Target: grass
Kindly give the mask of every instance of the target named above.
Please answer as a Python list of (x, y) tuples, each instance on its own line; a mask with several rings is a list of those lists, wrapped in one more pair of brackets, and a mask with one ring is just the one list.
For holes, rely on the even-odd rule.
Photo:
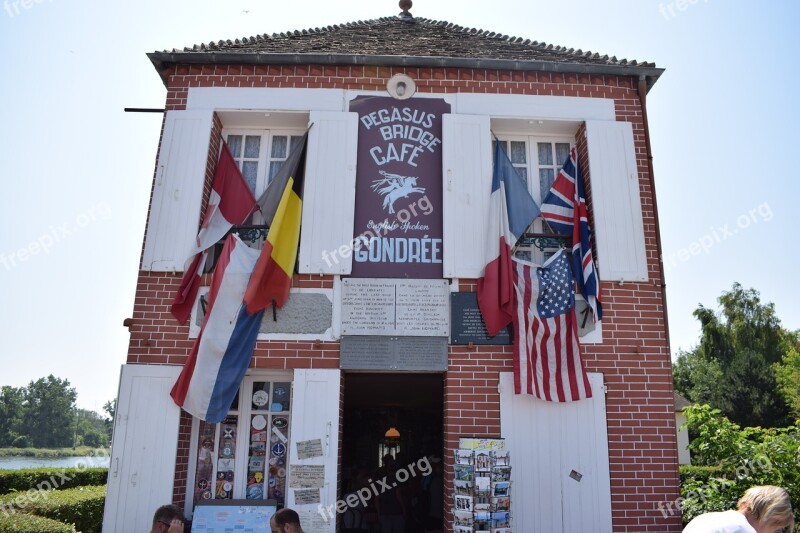
[[(40, 448), (0, 448), (0, 457), (21, 457), (44, 458), (76, 457), (91, 456), (96, 454), (97, 448), (86, 446), (50, 449)], [(110, 454), (110, 449), (103, 449), (108, 454)]]

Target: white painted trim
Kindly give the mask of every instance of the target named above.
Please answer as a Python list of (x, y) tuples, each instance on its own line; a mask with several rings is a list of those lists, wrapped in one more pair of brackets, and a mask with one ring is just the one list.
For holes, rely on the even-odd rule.
[[(453, 109), (456, 102), (456, 93), (418, 93), (420, 92), (414, 94), (413, 98), (440, 99), (451, 105), (451, 113), (454, 113)], [(352, 100), (360, 96), (375, 96), (390, 97), (387, 91), (367, 91), (347, 90), (345, 96), (345, 100), (348, 106)], [(404, 100), (397, 100), (398, 107), (402, 107), (406, 101)]]
[(341, 310), (342, 283), (340, 275), (334, 275), (333, 280), (334, 284), (333, 291), (333, 305), (332, 326), (333, 340), (339, 340), (341, 337), (341, 319), (342, 315)]
[(457, 93), (452, 113), (457, 114), (488, 115), (494, 118), (509, 117), (507, 118), (576, 120), (580, 121), (591, 120), (616, 120), (615, 102), (611, 99), (581, 97), (493, 94), (479, 94)]
[(184, 514), (187, 518), (191, 519), (193, 515), (194, 501), (194, 488), (196, 481), (196, 459), (198, 451), (198, 444), (199, 438), (194, 438), (198, 435), (199, 429), (199, 424), (200, 420), (192, 415), (192, 422), (190, 432), (190, 440), (188, 462), (187, 470), (186, 495), (184, 506)]
[[(616, 120), (615, 102), (611, 99), (596, 98), (530, 95), (451, 93), (417, 93), (414, 98), (441, 98), (451, 105), (451, 114), (487, 115), (496, 118), (507, 118), (575, 121), (596, 120)], [(346, 111), (351, 100), (358, 96), (389, 96), (386, 91), (360, 91), (336, 89), (266, 88), (197, 87), (188, 89), (186, 109), (242, 110), (327, 111)]]
[(345, 91), (341, 89), (268, 88), (200, 87), (188, 89), (186, 109), (241, 110), (288, 110), (307, 111), (313, 110), (330, 111), (343, 111), (345, 107)]

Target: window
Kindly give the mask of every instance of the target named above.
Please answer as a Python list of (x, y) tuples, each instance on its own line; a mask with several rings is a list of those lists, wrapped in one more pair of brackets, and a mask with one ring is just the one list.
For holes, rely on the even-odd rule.
[[(513, 165), (527, 184), (529, 192), (535, 201), (540, 205), (546, 197), (558, 173), (569, 155), (569, 151), (574, 144), (574, 139), (569, 137), (507, 136), (499, 135), (499, 140), (503, 145)], [(519, 258), (541, 264), (556, 252), (556, 248), (546, 248), (543, 252), (531, 245), (523, 245), (518, 246), (516, 254)], [(543, 225), (542, 220), (537, 220), (529, 230), (538, 233), (548, 233), (548, 228)]]
[(196, 453), (192, 459), (194, 471), (194, 485), (189, 491), (194, 503), (208, 499), (273, 499), (282, 504), (285, 498), (286, 486), (286, 468), (288, 464), (289, 442), (291, 383), (290, 379), (272, 378), (261, 376), (246, 376), (226, 418), (217, 425), (197, 420), (194, 437)]
[[(226, 130), (223, 135), (234, 159), (237, 163), (245, 180), (256, 198), (262, 193), (275, 176), (295, 145), (302, 137), (302, 132), (287, 130)], [(261, 214), (255, 214), (250, 222), (254, 224), (262, 224)]]

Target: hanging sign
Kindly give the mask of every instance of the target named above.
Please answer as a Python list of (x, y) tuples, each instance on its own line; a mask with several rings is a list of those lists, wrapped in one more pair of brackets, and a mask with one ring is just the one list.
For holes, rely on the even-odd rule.
[(442, 163), (442, 114), (450, 112), (450, 105), (441, 99), (415, 98), (401, 101), (388, 97), (364, 96), (350, 101), (350, 110), (359, 114), (353, 261), (352, 277), (376, 277), (441, 278), (443, 273)]

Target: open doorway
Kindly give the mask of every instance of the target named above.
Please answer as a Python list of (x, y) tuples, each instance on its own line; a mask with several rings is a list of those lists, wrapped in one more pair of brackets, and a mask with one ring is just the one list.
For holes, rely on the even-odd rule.
[[(444, 375), (439, 373), (417, 374), (407, 373), (346, 373), (344, 381), (344, 408), (343, 413), (341, 498), (353, 493), (361, 496), (356, 506), (347, 506), (347, 512), (342, 514), (342, 531), (381, 533), (399, 530), (403, 533), (421, 533), (441, 530), (442, 507), (443, 411)], [(378, 483), (385, 478), (385, 484)]]

